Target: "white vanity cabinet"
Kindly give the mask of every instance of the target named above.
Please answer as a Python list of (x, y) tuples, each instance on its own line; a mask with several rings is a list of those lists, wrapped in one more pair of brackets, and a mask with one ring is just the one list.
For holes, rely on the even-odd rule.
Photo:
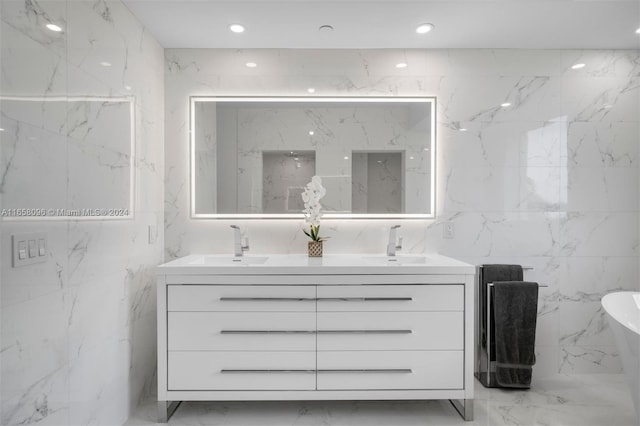
[(160, 266), (158, 277), (158, 395), (161, 421), (166, 421), (171, 411), (171, 401), (196, 400), (279, 400), (450, 399), (466, 420), (472, 419), (473, 379), (473, 295), (475, 267), (435, 255), (431, 267), (359, 266), (356, 259), (347, 267), (330, 258), (312, 263), (304, 257), (289, 256), (260, 266), (194, 266), (185, 258)]

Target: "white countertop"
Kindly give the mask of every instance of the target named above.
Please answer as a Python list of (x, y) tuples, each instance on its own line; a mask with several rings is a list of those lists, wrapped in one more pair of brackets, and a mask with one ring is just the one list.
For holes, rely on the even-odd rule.
[(275, 255), (265, 254), (263, 255), (247, 255), (237, 258), (232, 255), (191, 255), (160, 265), (157, 270), (159, 275), (316, 275), (359, 275), (366, 274), (387, 275), (410, 274), (475, 274), (475, 266), (444, 256), (432, 254), (398, 255), (394, 257), (388, 257), (384, 255), (358, 254), (332, 254), (313, 259), (305, 254), (281, 254)]

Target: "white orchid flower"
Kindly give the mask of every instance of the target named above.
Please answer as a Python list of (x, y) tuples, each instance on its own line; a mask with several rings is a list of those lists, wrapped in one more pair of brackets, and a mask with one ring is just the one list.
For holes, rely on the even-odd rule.
[(304, 205), (303, 213), (305, 216), (305, 221), (310, 224), (310, 231), (303, 230), (304, 233), (314, 241), (321, 241), (324, 239), (318, 235), (320, 226), (321, 208), (320, 199), (326, 195), (326, 189), (322, 186), (322, 182), (320, 176), (313, 176), (311, 181), (306, 185), (305, 189), (301, 194)]

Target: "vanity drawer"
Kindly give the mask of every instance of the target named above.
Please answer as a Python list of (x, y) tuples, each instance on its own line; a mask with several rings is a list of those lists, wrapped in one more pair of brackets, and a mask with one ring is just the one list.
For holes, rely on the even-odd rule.
[(317, 376), (317, 390), (382, 390), (435, 389), (462, 389), (464, 384), (463, 375), (463, 351), (376, 351), (362, 352), (319, 352), (317, 360), (318, 369)]
[(315, 338), (316, 320), (315, 313), (292, 312), (168, 312), (168, 350), (219, 350), (298, 351), (315, 350), (316, 343)]
[(220, 311), (253, 312), (267, 312), (271, 311), (282, 312), (293, 311), (298, 312), (315, 312), (316, 286), (281, 286), (259, 285), (251, 286), (227, 285), (167, 285), (167, 303), (169, 311)]
[(462, 284), (450, 284), (446, 285), (352, 285), (318, 286), (317, 293), (318, 300), (317, 307), (318, 312), (327, 311), (462, 311), (464, 307), (464, 290)]
[(318, 334), (317, 339), (317, 347), (319, 351), (360, 350), (431, 350), (435, 349), (456, 350), (463, 350), (464, 341), (463, 312), (319, 312), (317, 319)]
[(208, 352), (204, 351), (188, 352), (168, 352), (168, 389), (189, 391), (194, 390), (315, 390), (316, 386), (315, 363), (315, 352)]

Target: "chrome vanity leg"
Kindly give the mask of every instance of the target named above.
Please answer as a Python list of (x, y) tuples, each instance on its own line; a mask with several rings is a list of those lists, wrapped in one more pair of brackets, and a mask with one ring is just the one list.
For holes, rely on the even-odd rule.
[(181, 403), (183, 401), (158, 401), (158, 416), (157, 423), (168, 423), (169, 418), (171, 417)]
[(462, 400), (450, 400), (451, 403), (456, 410), (461, 416), (465, 421), (473, 421), (473, 417), (474, 412), (473, 405), (473, 399), (464, 399)]

